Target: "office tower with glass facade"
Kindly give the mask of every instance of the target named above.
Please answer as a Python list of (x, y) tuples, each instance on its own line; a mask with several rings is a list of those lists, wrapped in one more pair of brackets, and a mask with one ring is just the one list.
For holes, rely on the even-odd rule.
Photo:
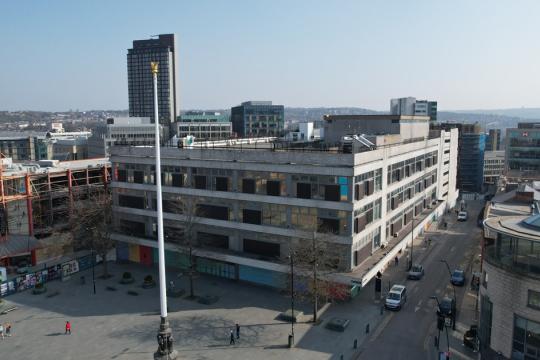
[(233, 130), (238, 137), (278, 137), (283, 135), (284, 127), (284, 105), (273, 105), (271, 101), (247, 101), (238, 106), (231, 108), (231, 119)]
[(529, 123), (519, 123), (517, 128), (508, 128), (506, 131), (506, 177), (511, 181), (540, 180), (540, 122), (531, 122)]

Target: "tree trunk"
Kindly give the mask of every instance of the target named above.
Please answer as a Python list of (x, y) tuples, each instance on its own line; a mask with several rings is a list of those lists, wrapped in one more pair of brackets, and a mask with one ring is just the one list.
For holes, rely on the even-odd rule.
[(193, 298), (194, 298), (194, 288), (193, 279), (194, 271), (193, 266), (192, 247), (190, 243), (189, 248), (189, 270), (190, 290), (190, 297)]
[(317, 323), (318, 317), (317, 318), (318, 308), (318, 288), (317, 269), (317, 265), (315, 261), (313, 270), (314, 274), (314, 287), (313, 294), (314, 292), (313, 307), (314, 307), (313, 312), (314, 310), (313, 321), (315, 323)]
[(106, 279), (107, 279), (109, 275), (108, 272), (107, 254), (108, 253), (103, 253), (105, 254), (101, 254), (103, 263), (103, 278)]

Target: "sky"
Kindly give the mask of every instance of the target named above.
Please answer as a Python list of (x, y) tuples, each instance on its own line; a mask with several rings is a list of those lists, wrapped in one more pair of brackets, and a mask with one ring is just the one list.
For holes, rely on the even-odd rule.
[(273, 0), (241, 1), (237, 0), (113, 1), (34, 0), (20, 1), (0, 1), (0, 110), (31, 110), (54, 111), (105, 109), (128, 109), (126, 54), (134, 39), (144, 39), (159, 33), (175, 33), (177, 37), (178, 85), (180, 109), (226, 109), (248, 100), (268, 100), (291, 107), (351, 106), (387, 111), (390, 98), (409, 96), (438, 101), (439, 110), (490, 109), (525, 107), (540, 107), (540, 55), (538, 19), (540, 0), (456, 0), (452, 1), (416, 0), (350, 0)]

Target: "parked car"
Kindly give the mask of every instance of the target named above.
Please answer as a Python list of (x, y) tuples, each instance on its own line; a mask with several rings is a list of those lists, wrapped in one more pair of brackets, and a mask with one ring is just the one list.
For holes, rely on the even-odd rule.
[(445, 297), (440, 301), (438, 311), (437, 309), (437, 314), (445, 317), (445, 319), (449, 319), (450, 323), (448, 325), (452, 326), (452, 328), (455, 328), (456, 308), (456, 304), (454, 298)]
[(468, 219), (468, 215), (467, 211), (461, 211), (458, 213), (457, 220), (460, 221), (467, 221)]
[(408, 279), (419, 280), (424, 276), (424, 270), (423, 266), (419, 264), (414, 264), (416, 265), (413, 265), (408, 273)]
[(406, 301), (407, 297), (406, 287), (402, 285), (393, 285), (386, 297), (385, 304), (385, 308), (395, 310), (400, 310)]
[(463, 270), (455, 269), (457, 270), (454, 270), (451, 276), (451, 282), (453, 285), (460, 286), (464, 286), (465, 282), (465, 274)]

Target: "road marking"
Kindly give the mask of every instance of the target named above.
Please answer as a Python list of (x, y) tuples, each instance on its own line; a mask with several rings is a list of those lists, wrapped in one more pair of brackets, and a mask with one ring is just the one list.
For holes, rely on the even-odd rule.
[(422, 299), (418, 302), (417, 306), (415, 306), (414, 312), (417, 312), (421, 307), (421, 305), (423, 301)]

